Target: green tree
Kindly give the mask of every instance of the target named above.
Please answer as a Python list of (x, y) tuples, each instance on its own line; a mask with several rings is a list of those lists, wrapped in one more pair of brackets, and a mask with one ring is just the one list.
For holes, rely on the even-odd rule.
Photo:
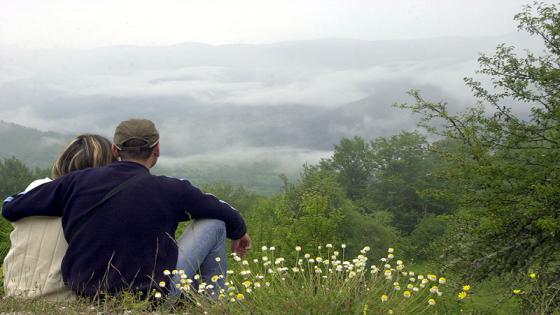
[[(435, 103), (424, 100), (417, 91), (410, 92), (417, 102), (412, 105), (401, 105), (423, 116), (420, 124), (432, 132), (462, 142), (461, 149), (446, 154), (457, 166), (456, 175), (460, 177), (464, 189), (457, 196), (460, 206), (449, 227), (447, 255), (451, 266), (463, 271), (467, 275), (479, 279), (511, 272), (526, 273), (532, 270), (539, 273), (539, 294), (526, 294), (527, 300), (545, 313), (551, 311), (547, 307), (560, 305), (560, 208), (560, 14), (556, 5), (535, 3), (514, 17), (520, 28), (542, 39), (545, 50), (539, 54), (527, 52), (520, 57), (513, 46), (500, 45), (493, 56), (482, 55), (479, 59), (481, 73), (489, 76), (492, 83), (491, 90), (469, 77), (466, 82), (479, 100), (479, 104), (460, 113), (451, 113), (444, 102)], [(512, 102), (530, 107), (530, 115), (526, 117), (512, 111)]]
[(362, 138), (357, 136), (351, 139), (345, 138), (341, 139), (340, 143), (334, 146), (334, 153), (331, 158), (322, 162), (322, 167), (335, 170), (338, 174), (339, 181), (349, 197), (354, 200), (361, 198), (366, 191), (371, 180), (372, 173), (375, 167), (371, 150), (371, 146)]
[(380, 137), (368, 142), (359, 137), (355, 137), (351, 139), (344, 138), (335, 148), (332, 158), (323, 160), (320, 165), (322, 169), (331, 170), (337, 173), (338, 180), (352, 201), (367, 213), (373, 213), (377, 211), (385, 211), (391, 213), (393, 219), (392, 224), (405, 233), (410, 233), (422, 217), (430, 213), (438, 214), (448, 212), (450, 208), (447, 202), (433, 198), (431, 192), (441, 185), (438, 175), (439, 171), (444, 165), (442, 158), (430, 151), (430, 146), (425, 137), (416, 132), (403, 132), (397, 135), (389, 137)]

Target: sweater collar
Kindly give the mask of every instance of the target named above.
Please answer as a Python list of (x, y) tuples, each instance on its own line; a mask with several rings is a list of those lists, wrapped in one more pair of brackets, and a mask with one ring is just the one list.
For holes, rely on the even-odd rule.
[(122, 169), (134, 169), (143, 170), (149, 173), (150, 172), (148, 168), (147, 168), (143, 165), (139, 163), (131, 161), (116, 161), (111, 164), (111, 166)]

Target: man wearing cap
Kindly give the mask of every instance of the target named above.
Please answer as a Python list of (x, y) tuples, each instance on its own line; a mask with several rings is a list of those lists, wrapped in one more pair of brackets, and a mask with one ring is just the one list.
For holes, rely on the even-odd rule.
[[(177, 278), (171, 279), (165, 270), (183, 270), (191, 279), (198, 270), (207, 283), (213, 275), (222, 275), (216, 286), (222, 286), (227, 267), (225, 237), (232, 239), (232, 251), (244, 255), (251, 245), (244, 220), (238, 211), (226, 203), (209, 194), (205, 194), (185, 180), (151, 175), (149, 171), (156, 163), (160, 155), (159, 134), (153, 123), (145, 119), (130, 119), (119, 124), (115, 131), (113, 152), (119, 161), (105, 167), (80, 170), (64, 176), (4, 203), (2, 214), (11, 222), (27, 216), (61, 216), (65, 238), (69, 245), (61, 267), (65, 283), (77, 293), (83, 296), (94, 296), (98, 294), (114, 294), (124, 291), (133, 291), (148, 294), (154, 290), (163, 290), (160, 286), (165, 282), (165, 287), (173, 294), (179, 294), (173, 283), (179, 283)], [(178, 222), (195, 219), (178, 240), (174, 238)]]

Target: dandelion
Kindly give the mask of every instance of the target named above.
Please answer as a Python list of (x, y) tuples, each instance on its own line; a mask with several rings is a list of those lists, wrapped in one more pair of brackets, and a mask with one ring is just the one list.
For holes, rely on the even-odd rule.
[(394, 248), (388, 248), (388, 253), (393, 253), (394, 252)]
[(297, 252), (300, 252), (302, 248), (300, 246), (296, 246), (295, 249)]
[(438, 281), (440, 284), (445, 284), (446, 282), (446, 278), (444, 277), (440, 277)]
[(463, 287), (463, 291), (467, 292), (471, 289), (470, 285), (464, 285)]
[(521, 293), (521, 290), (519, 289), (514, 289), (513, 292), (513, 294), (517, 295)]
[(304, 258), (309, 259), (311, 257), (310, 254), (306, 253), (304, 256)]
[(271, 250), (269, 251), (275, 251), (275, 247), (273, 246), (272, 245), (269, 249)]
[(394, 313), (392, 309), (389, 309), (388, 312), (388, 314), (393, 315), (391, 314), (395, 314)]
[(325, 247), (328, 248), (332, 248), (333, 246), (333, 245), (329, 243), (328, 245), (327, 243)]
[(403, 296), (406, 298), (410, 298), (411, 296), (411, 292), (407, 290), (403, 292)]
[(219, 278), (219, 276), (217, 275), (215, 275), (211, 277), (211, 281), (213, 282), (217, 282)]
[(394, 257), (394, 255), (392, 254), (390, 254), (386, 257), (389, 259), (393, 259)]
[(267, 251), (268, 250), (267, 246), (262, 246), (261, 249), (263, 251)]
[(238, 293), (236, 296), (237, 299), (239, 300), (243, 300), (245, 297), (242, 293)]
[(434, 293), (434, 294), (439, 292), (438, 287), (436, 286), (432, 286), (429, 291), (431, 292), (429, 293)]
[(341, 248), (344, 249), (346, 248), (346, 244), (341, 244)]
[(166, 285), (167, 284), (163, 281), (159, 282), (159, 284), (160, 287), (165, 287)]
[(167, 276), (168, 276), (172, 273), (170, 271), (166, 269), (166, 270), (163, 271), (163, 274)]
[(158, 299), (162, 297), (162, 294), (160, 292), (156, 292), (154, 295), (154, 297)]
[(388, 295), (384, 294), (381, 296), (381, 301), (383, 302), (387, 302), (388, 300)]
[(399, 265), (403, 265), (403, 261), (401, 260), (397, 260), (396, 264)]
[(461, 300), (462, 300), (466, 298), (467, 296), (467, 292), (463, 291), (461, 292), (456, 296)]
[(437, 276), (432, 274), (430, 274), (427, 276), (430, 281), (435, 281), (437, 280)]
[(436, 303), (435, 299), (432, 298), (428, 300), (428, 304), (431, 306), (435, 305)]
[(221, 260), (221, 258), (219, 257), (215, 257), (215, 261), (217, 262), (220, 262)]
[(532, 279), (534, 279), (538, 276), (534, 273), (530, 273), (529, 277)]

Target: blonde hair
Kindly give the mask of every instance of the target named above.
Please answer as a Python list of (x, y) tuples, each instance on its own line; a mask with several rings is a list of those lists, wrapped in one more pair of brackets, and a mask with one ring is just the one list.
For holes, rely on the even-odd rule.
[(52, 169), (52, 178), (55, 179), (65, 175), (73, 171), (93, 167), (99, 167), (107, 165), (115, 161), (111, 149), (111, 142), (103, 136), (97, 135), (85, 134), (77, 137), (70, 142), (60, 156), (54, 163)]

